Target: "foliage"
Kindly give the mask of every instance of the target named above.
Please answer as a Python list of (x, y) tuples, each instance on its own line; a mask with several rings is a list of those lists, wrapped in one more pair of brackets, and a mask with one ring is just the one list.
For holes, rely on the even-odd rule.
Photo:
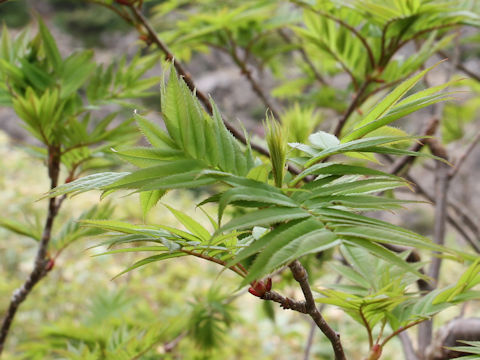
[[(311, 316), (317, 325), (323, 317), (313, 303), (303, 263), (311, 265), (308, 272), (315, 283), (324, 275), (324, 264), (345, 280), (340, 284), (313, 286), (319, 303), (337, 306), (363, 327), (368, 341), (367, 359), (378, 360), (385, 345), (402, 331), (428, 320), (449, 307), (478, 298), (478, 259), (459, 246), (436, 241), (380, 219), (381, 212), (398, 210), (417, 201), (396, 197), (394, 190), (414, 186), (395, 171), (380, 170), (382, 159), (421, 157), (448, 164), (447, 157), (436, 151), (420, 153), (418, 143), (435, 143), (428, 135), (413, 136), (393, 124), (430, 106), (443, 110), (443, 141), (450, 142), (463, 138), (465, 124), (473, 120), (478, 101), (475, 97), (463, 104), (438, 105), (453, 98), (457, 80), (431, 86), (426, 78), (445, 64), (425, 65), (438, 52), (457, 42), (453, 32), (463, 26), (480, 26), (480, 19), (471, 1), (455, 0), (440, 3), (428, 0), (394, 1), (388, 5), (375, 0), (261, 1), (224, 1), (220, 7), (215, 1), (165, 1), (151, 6), (152, 20), (161, 29), (156, 34), (141, 13), (142, 0), (97, 1), (134, 26), (153, 54), (139, 53), (128, 61), (126, 56), (108, 65), (95, 64), (92, 51), (83, 50), (63, 58), (47, 26), (39, 19), (39, 31), (32, 39), (26, 30), (13, 39), (4, 26), (0, 48), (0, 104), (13, 107), (22, 124), (41, 145), (29, 150), (47, 164), (52, 187), (44, 196), (60, 206), (66, 197), (100, 189), (103, 198), (121, 190), (139, 194), (143, 224), (131, 219), (117, 220), (109, 203), (88, 208), (81, 216), (67, 220), (48, 240), (56, 258), (68, 246), (86, 237), (103, 235), (97, 255), (117, 255), (124, 266), (116, 276), (150, 270), (165, 260), (183, 263), (194, 257), (231, 271), (241, 279), (224, 281), (238, 288), (251, 284), (250, 294)], [(91, 316), (77, 326), (64, 323), (44, 329), (45, 344), (28, 345), (28, 357), (54, 355), (81, 359), (115, 359), (154, 358), (156, 348), (187, 336), (206, 358), (220, 350), (233, 323), (238, 321), (229, 295), (213, 286), (204, 297), (193, 300), (189, 309), (158, 324), (151, 321), (115, 321), (116, 315), (128, 310), (133, 300), (123, 292), (98, 295), (90, 307)], [(235, 132), (213, 100), (196, 88), (181, 62), (212, 49), (225, 53), (245, 77), (268, 109), (264, 126), (266, 149)], [(414, 285), (435, 282), (424, 271), (425, 263), (408, 260), (414, 252), (433, 253), (457, 267), (469, 266), (455, 283), (430, 287), (426, 293), (413, 290)], [(162, 52), (173, 64), (165, 67), (160, 93), (161, 125), (148, 119), (147, 110), (131, 100), (151, 96), (160, 78), (144, 76), (159, 60)], [(45, 229), (36, 221), (24, 222), (0, 217), (0, 227), (44, 244)], [(168, 200), (168, 192), (196, 190), (195, 208), (203, 214), (194, 215)], [(290, 285), (283, 273), (289, 267), (306, 301), (293, 300), (275, 291)], [(279, 85), (268, 95), (255, 77), (256, 72), (270, 70)], [(162, 200), (162, 214), (175, 219), (176, 225), (148, 216)], [(64, 183), (57, 183), (51, 166), (56, 160), (66, 172)], [(330, 133), (319, 129), (332, 114), (341, 114)], [(318, 326), (331, 342), (337, 359), (343, 359), (329, 333), (329, 324)], [(98, 110), (113, 105), (119, 110), (106, 115)], [(134, 108), (133, 117), (118, 121), (114, 120)], [(148, 146), (136, 143), (138, 133), (143, 134)], [(346, 77), (349, 84), (338, 90), (337, 81)], [(105, 324), (105, 331), (88, 331), (97, 324)], [(415, 46), (417, 50), (404, 57), (407, 46)], [(479, 83), (471, 81), (467, 84), (476, 91)], [(118, 159), (129, 164), (118, 170)], [(280, 98), (287, 107), (286, 112), (277, 102)], [(131, 255), (143, 254), (130, 264)]]

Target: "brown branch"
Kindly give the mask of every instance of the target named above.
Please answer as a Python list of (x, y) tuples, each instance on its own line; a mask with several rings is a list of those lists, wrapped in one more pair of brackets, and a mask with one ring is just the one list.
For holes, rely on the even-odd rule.
[[(304, 62), (305, 62), (312, 72), (315, 78), (319, 83), (323, 85), (328, 85), (323, 77), (318, 71), (313, 62), (308, 55), (303, 47), (299, 47), (296, 49), (302, 58)], [(289, 36), (283, 29), (279, 29), (278, 32), (280, 35), (287, 43), (292, 44), (293, 42), (291, 38)]]
[(172, 352), (182, 339), (186, 337), (187, 333), (188, 332), (181, 332), (177, 337), (170, 341), (164, 344), (163, 348), (164, 348), (165, 353), (169, 353)]
[[(150, 39), (164, 54), (166, 60), (172, 62), (177, 72), (183, 79), (189, 88), (195, 95), (209, 113), (212, 114), (213, 108), (206, 94), (196, 88), (196, 86), (191, 76), (181, 63), (178, 61), (174, 61), (174, 56), (167, 47), (160, 39), (148, 21), (137, 7), (131, 5), (130, 8), (139, 22), (146, 30)], [(226, 121), (223, 122), (227, 128), (233, 135), (237, 139), (244, 144), (247, 144), (247, 140), (243, 133), (235, 128), (235, 127)], [(267, 149), (257, 144), (251, 143), (252, 149), (266, 156), (270, 156)]]
[(479, 131), (474, 138), (473, 142), (472, 142), (466, 150), (459, 158), (452, 169), (450, 170), (449, 175), (450, 179), (452, 179), (458, 172), (461, 167), (465, 162), (468, 157), (473, 151), (475, 147), (480, 141), (480, 131)]
[[(480, 245), (478, 244), (478, 240), (474, 240), (465, 230), (464, 225), (469, 228), (473, 229), (470, 224), (475, 224), (475, 222), (467, 216), (469, 220), (468, 222), (464, 220), (464, 224), (459, 223), (459, 222), (452, 213), (447, 211), (447, 220), (451, 226), (455, 228), (459, 234), (463, 237), (466, 242), (470, 244), (473, 249), (478, 253), (480, 253)], [(405, 179), (412, 183), (414, 186), (414, 191), (429, 201), (434, 204), (437, 203), (435, 197), (426, 190), (417, 180), (410, 175), (405, 175)], [(451, 201), (447, 204), (455, 210), (455, 208)], [(478, 237), (478, 232), (473, 231), (473, 234)], [(466, 216), (466, 214), (462, 214), (462, 216)]]
[(385, 338), (381, 344), (381, 347), (384, 347), (386, 343), (387, 343), (394, 337), (398, 335), (408, 329), (421, 323), (425, 321), (427, 319), (422, 319), (415, 321), (403, 327), (401, 327)]
[(395, 53), (406, 44), (410, 41), (418, 38), (425, 34), (431, 33), (433, 31), (448, 28), (454, 27), (460, 25), (457, 23), (451, 23), (449, 24), (445, 24), (436, 26), (426, 29), (420, 31), (414, 34), (409, 38), (408, 38), (403, 41), (398, 43), (396, 48), (394, 49), (393, 53)]
[[(42, 235), (35, 258), (33, 269), (22, 286), (13, 292), (8, 308), (3, 318), (0, 330), (0, 355), (4, 348), (6, 339), (17, 311), (22, 302), (26, 299), (35, 286), (41, 279), (47, 275), (52, 266), (51, 260), (48, 255), (48, 247), (51, 237), (52, 227), (60, 206), (61, 202), (57, 203), (57, 198), (50, 198), (48, 205), (48, 211)], [(50, 146), (48, 150), (48, 174), (51, 182), (50, 189), (57, 187), (60, 168), (60, 147)]]
[[(447, 214), (446, 214), (448, 201), (447, 196), (449, 185), (449, 172), (450, 168), (448, 164), (437, 160), (437, 165), (435, 175), (435, 196), (436, 200), (435, 207), (434, 242), (439, 245), (444, 245), (446, 226), (445, 228)], [(440, 157), (448, 161), (446, 150), (437, 139), (425, 139), (433, 155)], [(441, 263), (441, 257), (434, 257), (432, 260), (431, 266), (429, 270), (429, 276), (437, 282), (438, 280)]]
[(262, 88), (253, 76), (251, 71), (248, 66), (246, 62), (242, 61), (238, 54), (238, 46), (230, 32), (227, 29), (226, 33), (229, 40), (230, 46), (230, 55), (235, 63), (239, 68), (241, 70), (241, 74), (244, 75), (250, 84), (252, 89), (258, 96), (269, 110), (271, 111), (273, 116), (278, 120), (280, 119), (280, 112), (272, 102), (269, 97)]
[[(479, 82), (480, 82), (480, 74), (477, 74), (473, 72), (460, 62), (459, 62), (456, 64), (456, 68), (461, 71), (467, 75), (471, 78)], [(451, 58), (451, 56), (445, 52), (440, 50), (440, 51), (436, 52), (443, 58)]]
[(450, 347), (465, 345), (459, 341), (480, 341), (480, 318), (457, 318), (440, 327), (435, 335), (434, 340), (428, 350), (426, 358), (429, 360), (444, 360), (456, 358), (460, 356), (469, 355), (469, 354), (457, 352), (447, 348)]
[[(182, 249), (180, 251), (192, 256), (196, 257), (215, 263), (224, 267), (226, 267), (226, 262), (211, 256), (202, 253), (198, 253), (190, 250)], [(235, 266), (232, 266), (228, 268), (239, 275), (239, 276), (244, 277), (246, 276), (246, 272), (245, 274), (242, 269), (240, 269)]]
[[(479, 236), (480, 232), (476, 223), (461, 207), (451, 200), (450, 200), (447, 205), (457, 214), (461, 217), (461, 220), (457, 219), (455, 215), (451, 211), (447, 211), (447, 221), (477, 253), (480, 253)], [(413, 184), (414, 192), (433, 204), (437, 203), (435, 197), (415, 178), (409, 174), (404, 174), (403, 177), (412, 184)], [(386, 156), (382, 157), (391, 163), (393, 163), (392, 157)], [(468, 234), (466, 228), (470, 229), (473, 235)]]
[(269, 300), (280, 304), (280, 306), (284, 309), (296, 311), (307, 315), (307, 311), (305, 302), (291, 299), (282, 295), (275, 291), (271, 290), (266, 292), (260, 297), (264, 300)]
[[(207, 111), (212, 115), (213, 108), (207, 96), (195, 86), (195, 83), (190, 75), (179, 61), (174, 61), (174, 56), (167, 47), (160, 39), (140, 10), (132, 5), (129, 7), (133, 12), (140, 23), (147, 31), (148, 35), (152, 42), (156, 44), (160, 50), (164, 53), (166, 60), (172, 61), (178, 74), (182, 76), (189, 89), (194, 92), (194, 93)], [(244, 144), (247, 144), (247, 140), (243, 133), (235, 128), (235, 127), (228, 122), (224, 120), (224, 123), (226, 127), (232, 134), (235, 138)], [(267, 157), (271, 157), (267, 148), (255, 143), (250, 143), (251, 148), (261, 154)], [(287, 168), (289, 172), (297, 176), (301, 171), (294, 166), (289, 164), (288, 163)]]
[(359, 311), (360, 316), (363, 323), (367, 331), (369, 344), (369, 348), (372, 349), (373, 345), (373, 341), (372, 330), (363, 312), (362, 306), (360, 306)]
[[(441, 161), (437, 161), (435, 175), (435, 212), (434, 235), (433, 242), (438, 245), (444, 245), (445, 239), (447, 214), (449, 179), (449, 165)], [(419, 326), (418, 333), (418, 347), (423, 355), (425, 350), (431, 343), (433, 334), (433, 323), (431, 319)], [(442, 260), (439, 256), (434, 256), (429, 266), (428, 274), (433, 281), (432, 288), (436, 288), (438, 282)], [(436, 138), (426, 140), (432, 154), (448, 161), (448, 156), (445, 148)], [(434, 254), (439, 254), (439, 252), (434, 252)]]
[(370, 82), (368, 78), (362, 85), (357, 92), (354, 99), (353, 100), (350, 104), (342, 118), (339, 120), (334, 131), (335, 136), (339, 137), (341, 134), (342, 130), (348, 119), (355, 110), (361, 103), (362, 101), (361, 97), (362, 98)]
[(306, 312), (315, 322), (319, 328), (330, 341), (335, 355), (335, 360), (346, 360), (339, 334), (331, 328), (329, 324), (325, 320), (316, 306), (308, 280), (308, 276), (306, 271), (302, 264), (297, 259), (289, 265), (289, 267), (295, 280), (299, 283), (305, 298), (305, 308)]
[[(390, 173), (395, 175), (398, 174), (408, 166), (409, 167), (412, 165), (416, 158), (415, 156), (404, 156), (393, 163), (392, 167), (389, 172)], [(432, 136), (435, 132), (438, 126), (439, 122), (438, 118), (432, 117), (423, 133), (425, 137), (426, 136)], [(418, 152), (422, 149), (426, 142), (416, 142), (409, 150), (413, 152)], [(405, 170), (408, 172), (408, 169)]]

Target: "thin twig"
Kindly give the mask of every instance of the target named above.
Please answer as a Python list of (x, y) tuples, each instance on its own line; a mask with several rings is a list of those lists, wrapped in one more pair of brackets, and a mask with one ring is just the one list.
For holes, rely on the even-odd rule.
[[(476, 81), (480, 82), (480, 74), (477, 74), (473, 72), (469, 69), (461, 62), (460, 61), (456, 64), (456, 68), (461, 71), (467, 75), (471, 78), (476, 80)], [(451, 56), (445, 52), (441, 50), (437, 52), (440, 57), (445, 58), (451, 58)]]
[(388, 343), (393, 337), (397, 336), (401, 333), (408, 329), (421, 323), (425, 321), (427, 319), (421, 319), (402, 327), (401, 327), (385, 338), (381, 344), (381, 347), (384, 347), (386, 343)]
[(337, 137), (341, 135), (342, 130), (348, 119), (358, 106), (361, 104), (362, 98), (367, 88), (371, 81), (367, 79), (361, 86), (358, 90), (353, 100), (350, 104), (348, 108), (343, 116), (338, 122), (334, 131), (334, 133)]
[[(178, 74), (182, 77), (189, 88), (196, 96), (208, 112), (212, 115), (213, 108), (207, 96), (195, 86), (195, 84), (191, 76), (179, 61), (174, 61), (174, 56), (167, 47), (160, 39), (140, 10), (132, 5), (130, 8), (140, 23), (146, 30), (151, 41), (157, 45), (160, 50), (164, 53), (166, 60), (172, 61)], [(226, 127), (236, 139), (246, 145), (247, 144), (247, 140), (243, 133), (234, 127), (233, 125), (226, 121), (223, 121)], [(258, 144), (250, 142), (251, 148), (261, 154), (270, 157), (268, 149)], [(294, 166), (288, 163), (287, 168), (289, 172), (297, 176), (301, 171)]]
[(373, 346), (373, 341), (372, 330), (367, 320), (364, 315), (362, 308), (361, 306), (359, 309), (359, 313), (363, 323), (367, 331), (369, 344), (369, 345), (370, 350)]
[[(303, 47), (299, 47), (296, 49), (304, 61), (305, 62), (312, 72), (315, 78), (319, 83), (323, 85), (327, 85), (326, 81), (316, 68), (313, 62), (308, 55)], [(293, 42), (291, 38), (289, 36), (283, 29), (279, 29), (278, 32), (280, 35), (287, 43), (292, 44)]]
[(451, 23), (449, 24), (445, 24), (436, 26), (426, 29), (420, 31), (414, 34), (410, 37), (401, 42), (398, 43), (396, 48), (394, 49), (393, 53), (395, 53), (406, 44), (411, 41), (420, 37), (423, 35), (433, 32), (433, 31), (442, 29), (455, 27), (459, 25), (458, 23)]
[(305, 314), (307, 314), (306, 303), (303, 301), (294, 300), (290, 298), (284, 296), (275, 291), (271, 290), (266, 292), (260, 297), (264, 300), (267, 300), (279, 303), (283, 309), (292, 310)]
[(272, 113), (273, 116), (278, 120), (280, 120), (280, 112), (269, 98), (269, 97), (262, 88), (253, 76), (251, 71), (248, 66), (246, 62), (242, 61), (242, 60), (238, 54), (238, 46), (233, 37), (230, 31), (227, 30), (226, 32), (230, 45), (230, 55), (233, 60), (240, 70), (242, 75), (247, 79), (251, 86), (253, 91), (255, 92), (265, 105)]
[[(201, 253), (195, 252), (190, 250), (182, 249), (181, 252), (183, 252), (189, 255), (196, 257), (215, 263), (224, 267), (226, 267), (226, 262), (211, 256)], [(246, 272), (245, 274), (244, 271), (240, 269), (235, 266), (232, 266), (228, 268), (239, 275), (239, 276), (244, 277), (246, 276)]]
[[(470, 228), (470, 222), (474, 225), (474, 221), (470, 219), (471, 221), (469, 222), (463, 221), (464, 224), (459, 223), (459, 222), (451, 212), (447, 212), (447, 220), (457, 231), (464, 239), (468, 243), (469, 243), (476, 252), (480, 254), (480, 245), (478, 244), (478, 240), (476, 240), (465, 231), (464, 225)], [(429, 201), (433, 204), (437, 203), (434, 195), (430, 194), (428, 190), (415, 178), (411, 175), (405, 175), (405, 179), (412, 183), (414, 187), (415, 192), (423, 197)], [(449, 202), (449, 207), (452, 207), (452, 202)], [(478, 233), (472, 232), (478, 237)]]
[(332, 346), (335, 356), (335, 360), (346, 360), (339, 334), (331, 328), (329, 324), (325, 320), (316, 306), (315, 302), (308, 280), (308, 276), (306, 271), (302, 264), (297, 260), (294, 260), (289, 266), (295, 280), (299, 283), (305, 298), (306, 313), (313, 319), (319, 328), (329, 340)]
[[(436, 200), (435, 207), (434, 242), (439, 245), (444, 245), (445, 235), (445, 227), (447, 214), (449, 179), (449, 172), (450, 168), (448, 164), (437, 160), (437, 162), (435, 177), (435, 196)], [(445, 148), (435, 139), (427, 139), (427, 142), (433, 155), (444, 158), (444, 159), (448, 160)], [(428, 275), (437, 282), (438, 280), (441, 263), (441, 258), (435, 256), (432, 260)]]
[[(191, 91), (195, 93), (196, 96), (208, 112), (212, 115), (213, 109), (212, 105), (210, 102), (208, 96), (197, 88), (191, 76), (181, 63), (176, 60), (174, 62), (174, 56), (163, 42), (157, 35), (155, 31), (139, 9), (132, 5), (130, 8), (139, 22), (146, 30), (151, 41), (156, 44), (159, 49), (164, 53), (166, 60), (172, 62), (177, 72), (183, 79)], [(243, 133), (226, 121), (224, 123), (227, 128), (233, 135), (237, 139), (244, 144), (247, 144), (247, 140)], [(270, 156), (267, 149), (257, 144), (251, 143), (252, 149), (266, 156)]]
[[(51, 269), (53, 263), (48, 254), (48, 246), (50, 241), (53, 224), (58, 212), (61, 202), (57, 203), (57, 198), (49, 198), (48, 211), (41, 239), (37, 251), (33, 269), (22, 286), (14, 291), (7, 310), (2, 321), (0, 332), (0, 355), (4, 348), (6, 339), (17, 311), (22, 302), (26, 299), (35, 286)], [(49, 145), (48, 154), (48, 174), (51, 182), (50, 189), (57, 187), (60, 168), (60, 148)]]
[(186, 337), (187, 333), (188, 332), (181, 332), (177, 337), (170, 341), (164, 344), (163, 348), (164, 348), (165, 353), (169, 353), (172, 352), (182, 339)]
[(454, 178), (458, 172), (461, 167), (465, 162), (468, 157), (473, 151), (475, 147), (480, 141), (480, 131), (479, 131), (474, 138), (473, 141), (466, 150), (459, 158), (452, 169), (450, 170), (449, 175), (450, 179)]
[[(399, 174), (402, 170), (405, 171), (406, 166), (411, 166), (417, 157), (413, 156), (404, 156), (393, 163), (392, 167), (389, 172), (390, 173), (395, 175)], [(432, 117), (423, 133), (425, 137), (426, 136), (432, 136), (435, 132), (438, 126), (439, 122), (438, 118)], [(422, 149), (426, 142), (415, 142), (415, 144), (408, 150), (414, 152), (418, 152)]]

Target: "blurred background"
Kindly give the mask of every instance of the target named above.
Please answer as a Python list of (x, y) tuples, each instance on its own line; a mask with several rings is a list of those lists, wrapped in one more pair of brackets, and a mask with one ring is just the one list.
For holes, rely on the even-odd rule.
[[(310, 320), (295, 313), (282, 310), (270, 303), (258, 301), (244, 290), (238, 291), (235, 277), (213, 265), (194, 259), (171, 260), (144, 267), (113, 280), (112, 278), (138, 259), (138, 255), (128, 253), (95, 257), (100, 250), (92, 247), (102, 241), (100, 237), (73, 243), (58, 259), (54, 271), (37, 286), (18, 312), (7, 343), (5, 359), (54, 359), (71, 358), (76, 353), (81, 360), (84, 346), (112, 347), (123, 340), (148, 336), (148, 328), (161, 335), (151, 346), (152, 351), (139, 359), (302, 359), (310, 329)], [(94, 49), (96, 62), (107, 63), (125, 53), (130, 59), (140, 49), (147, 51), (137, 32), (109, 9), (77, 0), (17, 0), (0, 5), (0, 19), (14, 36), (27, 26), (35, 33), (37, 15), (43, 19), (52, 33), (63, 56), (81, 49)], [(36, 201), (50, 188), (43, 162), (31, 156), (29, 147), (37, 144), (23, 127), (11, 108), (0, 106), (0, 202), (3, 206), (1, 215), (32, 223), (42, 223), (47, 200)], [(172, 45), (201, 90), (211, 95), (227, 119), (237, 125), (241, 122), (257, 140), (263, 136), (262, 122), (267, 108), (230, 55), (208, 44), (182, 53)], [(290, 90), (282, 85), (288, 82), (302, 83), (297, 54), (287, 53), (271, 56), (281, 64), (250, 62), (252, 73), (276, 107), (284, 109), (292, 119), (299, 113), (310, 118), (309, 128), (331, 131), (351, 100), (352, 92), (349, 78), (343, 73), (331, 72), (322, 96), (329, 99), (329, 106), (315, 106), (313, 91), (308, 93), (310, 103), (302, 104), (288, 96)], [(456, 100), (445, 105), (440, 112), (449, 122), (442, 122), (441, 137), (453, 160), (462, 155), (480, 129), (480, 80), (471, 79), (463, 82)], [(36, 250), (36, 243), (0, 227), (0, 314), (6, 308), (13, 290), (20, 286), (30, 271)], [(476, 146), (451, 185), (450, 199), (479, 224), (480, 202), (480, 146)], [(103, 201), (111, 201), (115, 218), (135, 223), (156, 223), (179, 225), (175, 218), (160, 204), (144, 218), (136, 195), (126, 196), (114, 195)], [(386, 220), (429, 236), (433, 233), (434, 209), (428, 204), (418, 204), (399, 212), (379, 215)], [(343, 340), (346, 344), (361, 344), (350, 354), (352, 359), (361, 359), (359, 354), (366, 353), (368, 340), (364, 331), (336, 308), (327, 307), (326, 314), (333, 327), (346, 336)], [(472, 28), (464, 28), (458, 47), (462, 66), (480, 74), (480, 32)], [(177, 21), (187, 18), (181, 10), (162, 18), (164, 0), (146, 2), (145, 10), (157, 29), (167, 36)], [(162, 200), (208, 224), (208, 219), (191, 205), (206, 194), (173, 190)], [(78, 215), (99, 201), (100, 193), (88, 192), (65, 203), (58, 224)], [(465, 77), (465, 72), (446, 61), (426, 77), (430, 85), (442, 84), (450, 78)], [(432, 117), (432, 109), (425, 109), (396, 124), (402, 129), (413, 134), (422, 133), (426, 118)], [(434, 188), (433, 161), (422, 160), (410, 173), (430, 191)], [(309, 270), (323, 275), (322, 282), (335, 283), (336, 275), (322, 265), (322, 259), (313, 257), (306, 260)], [(472, 301), (464, 309), (452, 308), (438, 316), (440, 324), (461, 313), (478, 317), (479, 305)], [(329, 359), (330, 344), (317, 333), (311, 351), (313, 359)], [(140, 104), (152, 109), (147, 118), (160, 122), (158, 98), (156, 94), (142, 99)], [(393, 341), (386, 352), (385, 359), (400, 359), (401, 345)], [(463, 269), (452, 267), (441, 280), (445, 284), (458, 278)], [(455, 230), (448, 227), (447, 244), (465, 243)], [(286, 279), (276, 284), (287, 296), (298, 297)], [(414, 43), (401, 50), (404, 58), (417, 51)], [(436, 52), (425, 64), (430, 65), (444, 57)], [(148, 71), (147, 75), (160, 75), (162, 70), (159, 65)], [(211, 319), (198, 328), (198, 319), (205, 314)], [(130, 117), (131, 111), (123, 109), (123, 119)]]

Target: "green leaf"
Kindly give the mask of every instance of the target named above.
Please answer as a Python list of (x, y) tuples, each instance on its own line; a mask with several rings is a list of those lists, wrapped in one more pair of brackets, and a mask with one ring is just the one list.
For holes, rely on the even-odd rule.
[(358, 139), (375, 130), (383, 126), (387, 125), (396, 119), (388, 118), (389, 117), (382, 118), (410, 89), (418, 83), (423, 76), (439, 64), (439, 62), (416, 75), (406, 80), (399, 85), (372, 109), (358, 124), (355, 129), (341, 139), (343, 143)]
[(314, 148), (322, 150), (340, 145), (340, 141), (335, 135), (327, 133), (322, 131), (318, 131), (318, 132), (311, 134), (308, 138), (308, 139)]
[(218, 232), (229, 232), (235, 230), (247, 229), (256, 226), (267, 226), (281, 222), (304, 218), (311, 216), (309, 213), (299, 208), (295, 208), (273, 207), (251, 212), (233, 219), (218, 230)]
[(135, 112), (134, 117), (141, 131), (153, 147), (162, 148), (166, 145), (171, 148), (176, 148), (174, 141), (157, 125), (140, 115)]
[(289, 186), (292, 187), (296, 185), (300, 181), (304, 178), (309, 175), (357, 175), (376, 176), (380, 176), (394, 178), (400, 180), (400, 178), (394, 175), (377, 170), (366, 167), (345, 164), (327, 163), (320, 163), (312, 166), (303, 171), (293, 179)]
[(241, 283), (247, 284), (256, 279), (259, 279), (283, 265), (287, 264), (294, 260), (311, 253), (317, 253), (323, 251), (340, 244), (340, 240), (336, 240), (336, 236), (330, 231), (325, 229), (321, 223), (312, 219), (308, 219), (300, 224), (303, 226), (294, 228), (299, 231), (294, 235), (291, 227), (289, 234), (295, 237), (278, 237), (270, 241), (262, 252), (259, 254), (250, 268), (247, 276)]
[(140, 192), (140, 200), (143, 216), (146, 217), (147, 213), (154, 207), (165, 193), (165, 191), (155, 190), (150, 191)]
[(411, 273), (422, 279), (428, 279), (427, 276), (419, 272), (416, 268), (409, 264), (403, 259), (396, 254), (382, 246), (376, 244), (368, 240), (360, 239), (348, 238), (347, 240), (343, 240), (348, 244), (360, 247), (365, 249), (374, 255)]
[(196, 221), (189, 216), (167, 205), (165, 205), (176, 218), (190, 231), (204, 241), (208, 241), (211, 237), (210, 233), (201, 225)]
[(161, 261), (163, 260), (184, 256), (188, 255), (187, 254), (180, 252), (175, 252), (173, 253), (168, 253), (157, 255), (152, 256), (138, 261), (131, 266), (121, 272), (115, 276), (112, 280), (113, 280), (124, 274), (142, 266), (155, 262)]
[(62, 59), (59, 51), (57, 47), (56, 42), (41, 18), (38, 17), (39, 28), (43, 43), (45, 51), (46, 56), (55, 71), (58, 71), (61, 67), (62, 63)]
[[(127, 188), (131, 189), (140, 188), (152, 185), (153, 181), (172, 176), (174, 174), (179, 174), (186, 173), (193, 170), (201, 169), (202, 165), (197, 160), (191, 159), (184, 160), (180, 160), (168, 162), (155, 166), (138, 170), (129, 174), (107, 187), (111, 189)], [(147, 190), (153, 190), (152, 188)]]
[(70, 194), (75, 195), (84, 192), (92, 190), (100, 190), (114, 183), (120, 179), (128, 175), (130, 173), (126, 172), (117, 173), (111, 172), (105, 172), (86, 176), (78, 179), (72, 182), (61, 185), (53, 189), (40, 199), (47, 197), (54, 197), (66, 194)]
[[(289, 238), (297, 234), (299, 224), (302, 224), (305, 220), (303, 219), (290, 221), (279, 225), (256, 240), (255, 235), (255, 231), (259, 227), (254, 227), (253, 231), (255, 240), (257, 241), (252, 242), (249, 246), (239, 252), (236, 257), (227, 264), (227, 268), (234, 265), (261, 251), (265, 246), (278, 237), (282, 237)], [(267, 231), (265, 230), (261, 233), (263, 234)]]
[(248, 187), (236, 187), (225, 192), (221, 195), (218, 208), (218, 218), (220, 223), (225, 208), (228, 204), (241, 201), (244, 202), (252, 202), (254, 206), (261, 205), (276, 205), (286, 207), (299, 207), (296, 203), (286, 195), (280, 194), (260, 188)]
[(343, 143), (337, 146), (332, 147), (319, 152), (315, 153), (312, 158), (305, 163), (305, 167), (307, 168), (313, 165), (321, 160), (325, 158), (336, 154), (348, 152), (353, 151), (366, 151), (366, 149), (373, 147), (379, 147), (379, 145), (385, 145), (408, 140), (418, 139), (418, 137), (407, 137), (401, 136), (397, 137), (393, 136), (383, 136), (379, 137), (374, 137), (354, 140), (349, 142)]
[(38, 231), (30, 226), (11, 219), (3, 218), (5, 217), (0, 217), (0, 226), (8, 230), (17, 234), (25, 236), (31, 238), (36, 241), (40, 241), (41, 237), (41, 232)]

